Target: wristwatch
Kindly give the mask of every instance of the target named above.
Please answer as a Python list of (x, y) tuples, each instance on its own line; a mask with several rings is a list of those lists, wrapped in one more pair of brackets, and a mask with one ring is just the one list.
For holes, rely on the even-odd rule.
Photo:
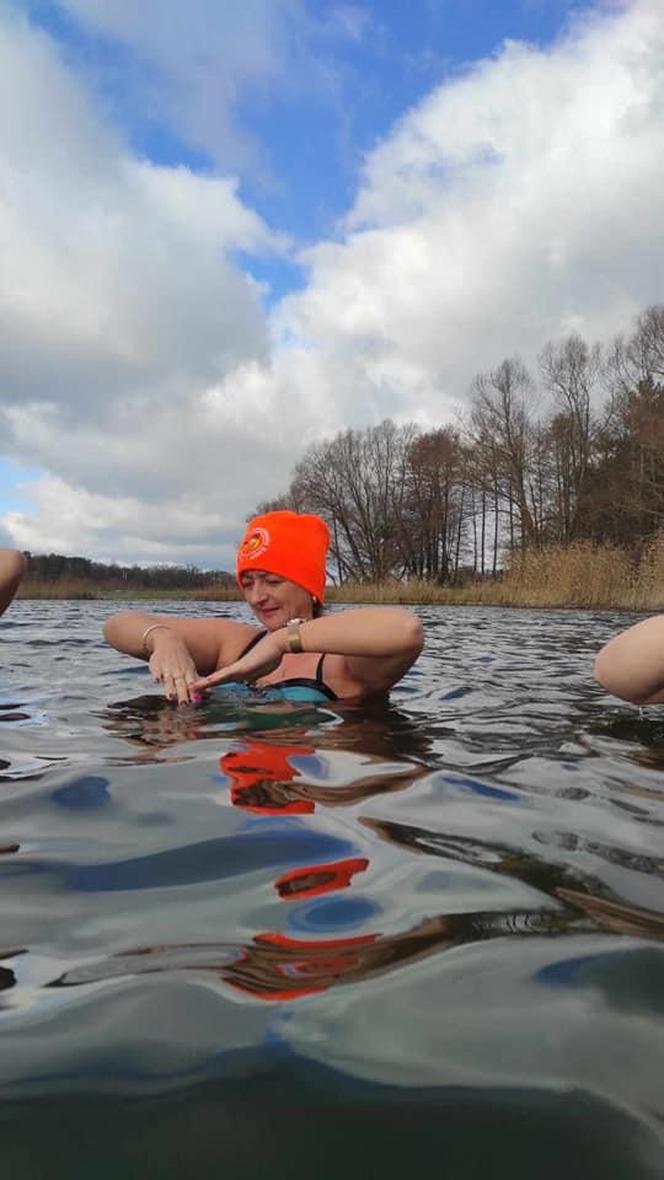
[(306, 620), (302, 618), (296, 617), (288, 621), (287, 626), (287, 639), (288, 649), (293, 653), (300, 653), (304, 650), (302, 644), (300, 632), (300, 627)]

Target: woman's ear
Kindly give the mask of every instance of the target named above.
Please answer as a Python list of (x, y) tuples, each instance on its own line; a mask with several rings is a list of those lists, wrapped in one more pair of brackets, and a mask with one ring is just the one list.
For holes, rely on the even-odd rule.
[(312, 595), (312, 616), (314, 619), (319, 617), (322, 615), (323, 611), (322, 605), (319, 599), (314, 595)]

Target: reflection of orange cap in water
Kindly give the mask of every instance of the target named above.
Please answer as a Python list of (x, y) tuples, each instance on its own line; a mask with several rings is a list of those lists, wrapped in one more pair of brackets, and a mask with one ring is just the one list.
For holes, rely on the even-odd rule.
[(312, 897), (348, 887), (354, 874), (365, 871), (369, 863), (367, 858), (349, 858), (340, 861), (297, 868), (282, 875), (275, 881), (275, 887), (283, 900), (299, 900), (305, 897)]
[(249, 522), (238, 551), (236, 571), (239, 583), (243, 571), (258, 570), (278, 575), (302, 587), (322, 603), (325, 597), (326, 557), (329, 544), (329, 529), (321, 517), (310, 514), (298, 514), (291, 511), (276, 511), (256, 517)]
[(332, 940), (296, 940), (277, 932), (267, 932), (254, 937), (254, 948), (246, 948), (245, 959), (262, 952), (265, 956), (265, 974), (270, 973), (274, 979), (274, 986), (265, 987), (265, 977), (258, 980), (248, 978), (240, 979), (234, 974), (225, 973), (225, 978), (234, 986), (262, 1000), (271, 1001), (291, 1000), (325, 991), (345, 975), (361, 964), (360, 948), (368, 946), (379, 938), (378, 933)]
[(243, 750), (226, 752), (220, 760), (220, 770), (231, 778), (230, 796), (233, 805), (258, 814), (311, 814), (315, 809), (314, 801), (303, 799), (289, 800), (286, 793), (282, 805), (276, 792), (270, 793), (268, 805), (262, 805), (257, 799), (257, 792), (262, 784), (288, 784), (299, 776), (299, 771), (290, 765), (288, 759), (292, 756), (309, 756), (315, 751), (310, 746), (282, 746), (246, 741)]

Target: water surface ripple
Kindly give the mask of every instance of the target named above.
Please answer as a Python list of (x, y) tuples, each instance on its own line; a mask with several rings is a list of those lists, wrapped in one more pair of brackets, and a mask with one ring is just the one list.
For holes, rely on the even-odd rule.
[[(0, 624), (3, 664), (0, 680), (0, 1082), (4, 1164), (12, 1178), (81, 1176), (216, 1177), (220, 1167), (245, 1177), (401, 1176), (420, 1167), (461, 1180), (483, 1177), (659, 1177), (664, 1170), (662, 1064), (664, 1057), (664, 708), (637, 709), (604, 695), (590, 677), (593, 655), (606, 638), (631, 621), (626, 615), (466, 608), (422, 608), (427, 650), (386, 706), (278, 705), (240, 692), (217, 693), (202, 706), (175, 708), (157, 696), (145, 668), (106, 648), (100, 634), (108, 603), (16, 603)], [(200, 604), (195, 613), (245, 618), (244, 606)], [(166, 603), (161, 611), (192, 614), (192, 604)]]

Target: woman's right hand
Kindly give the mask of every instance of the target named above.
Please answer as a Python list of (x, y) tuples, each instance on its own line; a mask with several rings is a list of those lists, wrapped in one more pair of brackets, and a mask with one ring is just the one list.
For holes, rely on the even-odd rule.
[(158, 626), (150, 636), (152, 651), (149, 660), (149, 666), (153, 681), (163, 685), (166, 698), (179, 704), (198, 703), (202, 698), (200, 693), (192, 691), (192, 686), (198, 678), (198, 672), (184, 640), (174, 631), (165, 626)]

